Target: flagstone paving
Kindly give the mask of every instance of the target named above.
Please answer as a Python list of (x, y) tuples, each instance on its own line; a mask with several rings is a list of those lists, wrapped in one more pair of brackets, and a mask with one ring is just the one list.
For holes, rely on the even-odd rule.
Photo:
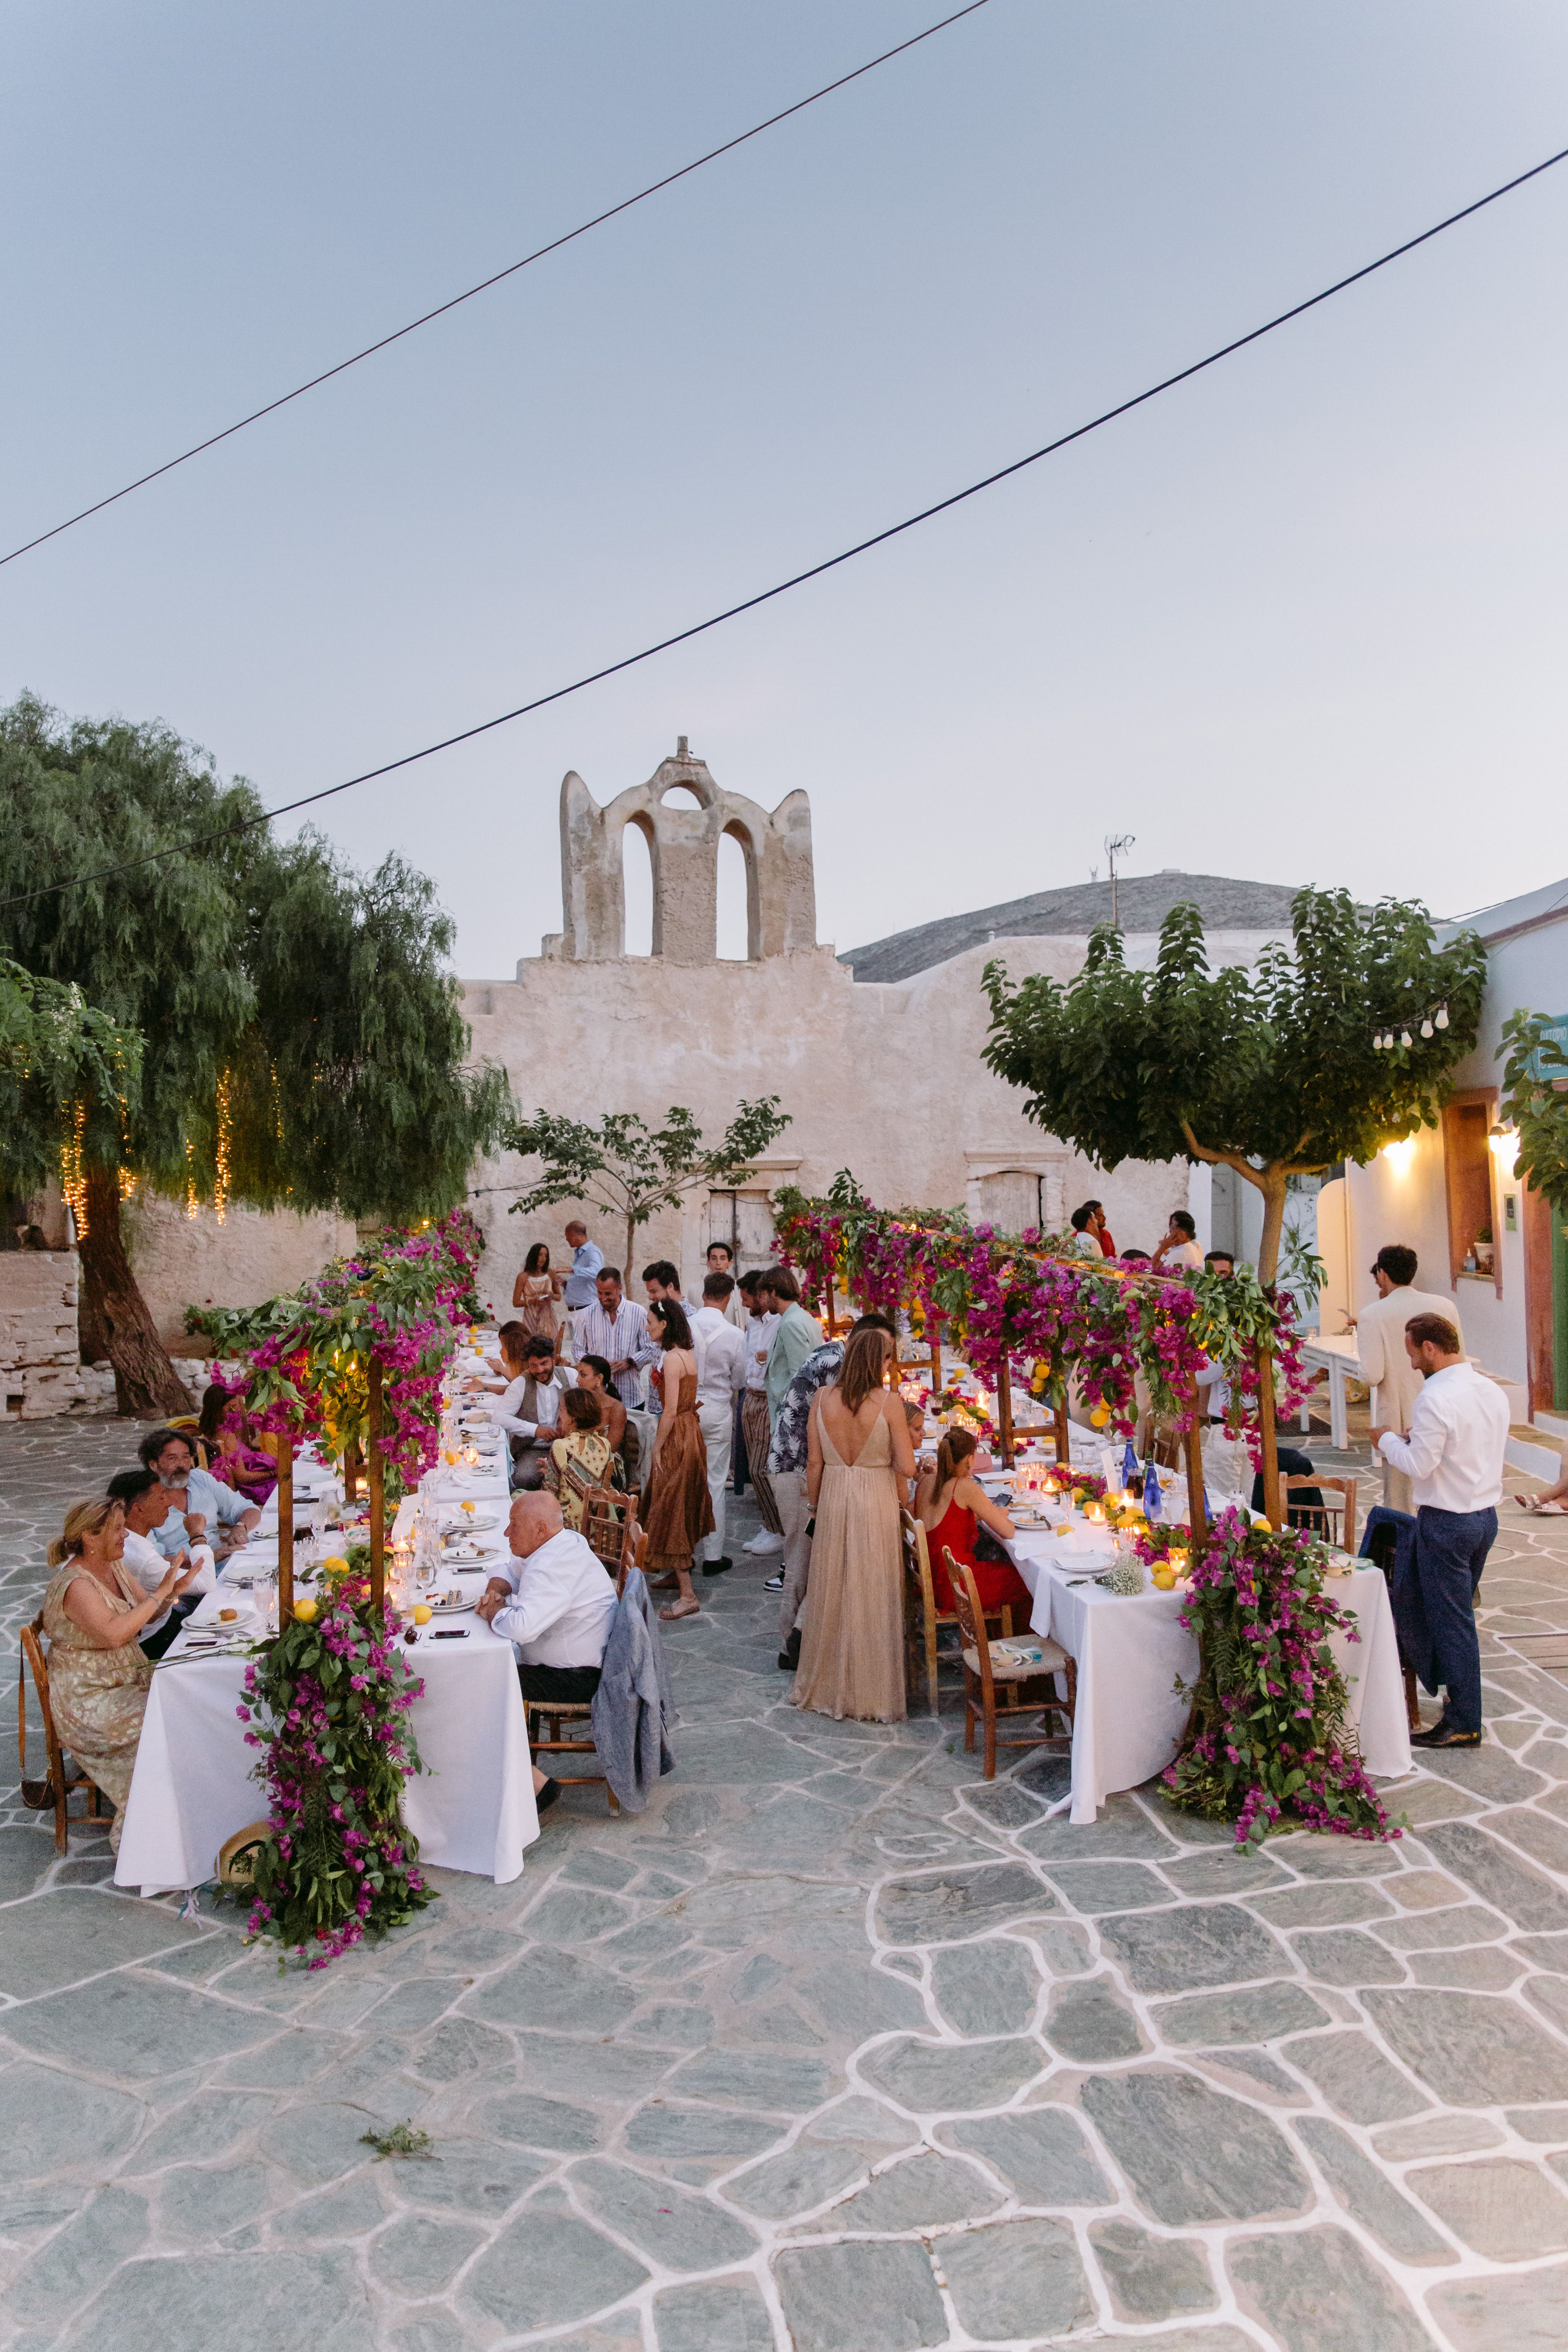
[[(751, 1561), (704, 1591), (704, 1617), (674, 1630), (679, 1768), (641, 1818), (609, 1819), (593, 1790), (564, 1799), (512, 1886), (435, 1871), (443, 1899), (409, 1931), (316, 1974), (282, 1974), (207, 1897), (194, 1918), (111, 1891), (105, 1840), (79, 1832), (58, 1862), (48, 1830), (0, 1788), (0, 2343), (24, 2352), (461, 2352), (547, 2343), (564, 2352), (868, 2352), (1135, 2340), (1171, 2352), (1523, 2351), (1563, 2343), (1568, 2305), (1568, 1687), (1515, 1637), (1568, 1629), (1568, 1531), (1510, 1512), (1481, 1593), (1489, 1740), (1479, 1753), (1436, 1759), (1389, 1796), (1415, 1827), (1389, 1846), (1290, 1835), (1251, 1860), (1147, 1790), (1112, 1801), (1090, 1830), (1052, 1813), (1067, 1790), (1060, 1753), (1039, 1749), (987, 1788), (947, 1716), (880, 1729), (795, 1715), (774, 1662), (774, 1607)], [(10, 1654), (64, 1504), (129, 1457), (126, 1425), (90, 1418), (0, 1432), (0, 1581)], [(409, 2118), (431, 2136), (430, 2158), (376, 2161), (362, 2135)]]

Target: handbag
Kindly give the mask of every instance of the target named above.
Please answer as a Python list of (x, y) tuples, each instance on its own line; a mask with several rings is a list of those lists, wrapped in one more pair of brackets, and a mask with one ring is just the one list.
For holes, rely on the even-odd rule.
[(1012, 1565), (1010, 1556), (995, 1535), (982, 1523), (977, 1522), (972, 1554), (977, 1562), (994, 1565)]

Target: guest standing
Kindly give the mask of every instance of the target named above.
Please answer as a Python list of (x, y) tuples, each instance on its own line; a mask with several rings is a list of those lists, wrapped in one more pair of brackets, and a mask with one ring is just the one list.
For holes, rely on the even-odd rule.
[(729, 1244), (715, 1240), (709, 1244), (706, 1254), (706, 1272), (721, 1273), (731, 1277), (731, 1288), (724, 1306), (725, 1319), (743, 1332), (750, 1310), (733, 1272), (733, 1254)]
[(736, 1402), (743, 1385), (746, 1350), (743, 1336), (727, 1318), (726, 1309), (735, 1287), (727, 1271), (710, 1272), (703, 1281), (703, 1306), (689, 1318), (698, 1358), (698, 1414), (706, 1450), (708, 1485), (714, 1530), (699, 1544), (698, 1556), (705, 1577), (726, 1572), (733, 1564), (725, 1551), (726, 1500)]
[(816, 1517), (799, 1665), (791, 1698), (795, 1706), (839, 1718), (892, 1722), (906, 1717), (900, 1498), (914, 1466), (902, 1399), (882, 1384), (895, 1343), (891, 1336), (873, 1328), (852, 1333), (837, 1382), (820, 1391), (812, 1405), (808, 1433), (807, 1494)]
[(822, 1326), (803, 1308), (797, 1278), (786, 1269), (779, 1268), (765, 1276), (760, 1292), (769, 1298), (779, 1319), (769, 1344), (765, 1382), (771, 1423), (774, 1426), (790, 1384), (808, 1356), (824, 1343)]
[(756, 1502), (763, 1525), (743, 1549), (750, 1557), (772, 1557), (785, 1547), (782, 1518), (769, 1466), (772, 1429), (766, 1386), (766, 1370), (769, 1349), (779, 1320), (765, 1272), (746, 1276), (751, 1286), (750, 1310), (744, 1334), (746, 1362), (741, 1410), (741, 1423), (748, 1473), (756, 1489)]
[(971, 1569), (984, 1612), (990, 1615), (1006, 1607), (1013, 1612), (1013, 1625), (1028, 1627), (1032, 1612), (1032, 1596), (1012, 1562), (977, 1559), (975, 1548), (979, 1527), (984, 1527), (1000, 1541), (1011, 1538), (1016, 1531), (1008, 1515), (984, 1493), (973, 1475), (977, 1439), (972, 1431), (956, 1428), (946, 1431), (938, 1450), (934, 1473), (921, 1483), (915, 1513), (927, 1532), (934, 1601), (939, 1611), (949, 1614), (957, 1607), (943, 1554), (950, 1551), (956, 1561)]
[(564, 1239), (573, 1255), (572, 1268), (564, 1283), (563, 1299), (566, 1318), (563, 1344), (575, 1353), (574, 1319), (578, 1313), (595, 1305), (595, 1283), (605, 1263), (603, 1252), (588, 1237), (587, 1229), (580, 1220), (574, 1220), (564, 1228)]
[(1414, 1736), (1413, 1744), (1432, 1748), (1477, 1746), (1481, 1740), (1482, 1696), (1474, 1599), (1496, 1533), (1510, 1412), (1503, 1390), (1467, 1363), (1457, 1328), (1445, 1317), (1423, 1313), (1405, 1325), (1405, 1342), (1409, 1361), (1424, 1383), (1413, 1408), (1408, 1438), (1380, 1425), (1372, 1430), (1373, 1448), (1411, 1480), (1415, 1508), (1415, 1572), (1445, 1696), (1444, 1713), (1436, 1727)]
[(154, 1592), (147, 1595), (123, 1565), (124, 1510), (117, 1498), (79, 1501), (67, 1511), (62, 1535), (48, 1547), (47, 1561), (54, 1572), (44, 1594), (41, 1622), (47, 1641), (51, 1713), (61, 1744), (115, 1808), (110, 1846), (118, 1852), (153, 1667), (138, 1643), (142, 1629), (159, 1621), (198, 1573), (170, 1565)]
[(608, 1360), (616, 1391), (625, 1405), (637, 1406), (641, 1392), (641, 1364), (647, 1354), (647, 1317), (644, 1307), (624, 1297), (620, 1268), (604, 1265), (595, 1278), (595, 1301), (573, 1317), (574, 1353), (578, 1357), (592, 1351)]
[[(768, 1473), (784, 1527), (784, 1550), (779, 1576), (769, 1580), (764, 1589), (781, 1592), (779, 1667), (793, 1672), (799, 1663), (805, 1601), (808, 1586), (812, 1549), (811, 1507), (807, 1497), (810, 1415), (819, 1391), (838, 1378), (845, 1359), (846, 1342), (836, 1339), (826, 1342), (808, 1357), (790, 1385), (771, 1442)], [(864, 1330), (897, 1338), (891, 1319), (874, 1311), (852, 1325), (849, 1338)]]
[[(1405, 1435), (1410, 1432), (1412, 1412), (1424, 1387), (1421, 1377), (1412, 1368), (1405, 1343), (1405, 1327), (1416, 1316), (1436, 1315), (1454, 1328), (1463, 1351), (1463, 1329), (1455, 1304), (1445, 1297), (1421, 1292), (1414, 1286), (1419, 1263), (1415, 1250), (1400, 1244), (1380, 1248), (1371, 1271), (1378, 1297), (1347, 1321), (1356, 1335), (1361, 1376), (1372, 1386), (1371, 1418), (1374, 1424)], [(1383, 1466), (1384, 1503), (1390, 1507), (1409, 1513), (1414, 1507), (1410, 1477), (1385, 1460)]]
[(566, 1286), (566, 1276), (552, 1271), (549, 1247), (541, 1241), (531, 1246), (514, 1286), (512, 1304), (527, 1335), (549, 1339), (553, 1349), (558, 1343), (563, 1318), (559, 1311)]
[(698, 1360), (684, 1308), (673, 1299), (662, 1297), (647, 1309), (648, 1339), (662, 1352), (663, 1410), (655, 1436), (646, 1519), (648, 1578), (674, 1579), (679, 1587), (679, 1600), (659, 1613), (671, 1622), (699, 1612), (700, 1605), (692, 1588), (691, 1569), (696, 1547), (713, 1530), (714, 1519), (708, 1488), (706, 1450), (697, 1409)]

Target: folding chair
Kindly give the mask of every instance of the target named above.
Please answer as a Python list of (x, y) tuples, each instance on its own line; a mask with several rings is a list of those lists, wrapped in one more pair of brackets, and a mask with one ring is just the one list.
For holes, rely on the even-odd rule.
[[(89, 1792), (87, 1818), (98, 1822), (108, 1817), (100, 1809), (100, 1792), (95, 1782), (79, 1769), (68, 1778), (65, 1769), (64, 1757), (52, 1716), (47, 1656), (43, 1644), (43, 1618), (41, 1611), (31, 1623), (21, 1627), (18, 1687), (18, 1742), (22, 1803), (37, 1811), (54, 1810), (56, 1851), (67, 1852), (69, 1819), (68, 1798), (75, 1790), (85, 1787)], [(28, 1778), (26, 1771), (26, 1675), (30, 1668), (41, 1714), (47, 1769), (47, 1778), (41, 1782)]]
[[(956, 1613), (961, 1633), (965, 1696), (964, 1751), (973, 1753), (976, 1720), (984, 1722), (984, 1777), (994, 1779), (998, 1741), (996, 1686), (1000, 1684), (1013, 1694), (1003, 1713), (1056, 1713), (1065, 1720), (1069, 1739), (1076, 1714), (1076, 1663), (1054, 1640), (1041, 1639), (1042, 1660), (1026, 1664), (994, 1659), (973, 1571), (944, 1548), (943, 1557), (958, 1605)], [(1052, 1693), (1043, 1699), (1025, 1699), (1017, 1686), (1059, 1672), (1067, 1676), (1068, 1694), (1065, 1701)], [(1046, 1732), (1043, 1726), (1032, 1735), (1002, 1737), (1000, 1744), (1011, 1747), (1035, 1747), (1054, 1736)]]

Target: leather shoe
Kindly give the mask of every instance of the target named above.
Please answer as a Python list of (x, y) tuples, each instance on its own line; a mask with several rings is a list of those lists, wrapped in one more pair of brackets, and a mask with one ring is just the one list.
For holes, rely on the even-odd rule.
[(778, 1654), (777, 1664), (780, 1669), (794, 1672), (798, 1668), (802, 1639), (802, 1629), (795, 1628), (788, 1635), (784, 1649)]
[(711, 1561), (704, 1561), (701, 1565), (701, 1572), (704, 1577), (716, 1577), (730, 1570), (733, 1564), (732, 1559), (726, 1556)]
[(1481, 1731), (1468, 1732), (1458, 1729), (1443, 1720), (1428, 1729), (1411, 1736), (1411, 1747), (1432, 1749), (1480, 1746), (1482, 1742)]

